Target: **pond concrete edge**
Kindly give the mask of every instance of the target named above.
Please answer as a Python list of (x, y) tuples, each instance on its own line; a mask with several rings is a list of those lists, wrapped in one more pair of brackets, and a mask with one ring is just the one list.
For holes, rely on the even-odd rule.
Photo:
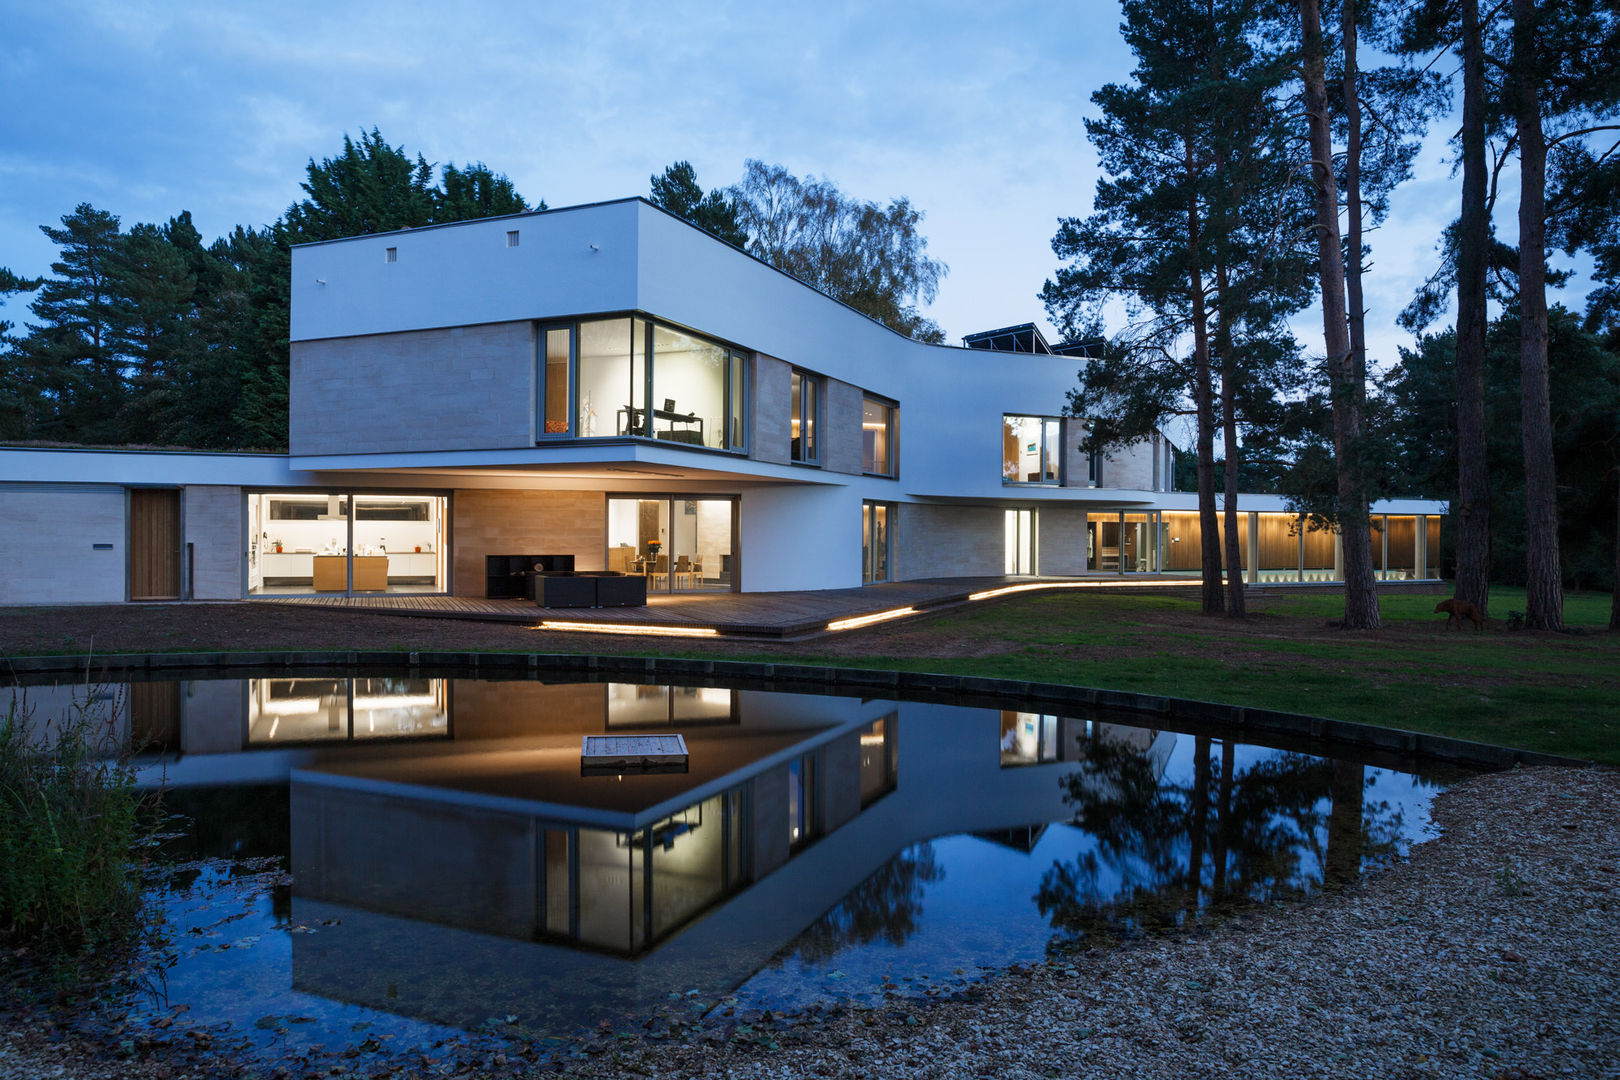
[(192, 671), (222, 673), (236, 668), (281, 669), (369, 668), (460, 669), (472, 675), (555, 672), (659, 678), (707, 678), (771, 684), (770, 689), (853, 690), (866, 697), (899, 698), (974, 706), (1012, 698), (1051, 708), (1109, 709), (1145, 716), (1325, 742), (1482, 769), (1542, 766), (1591, 766), (1593, 761), (1420, 732), (1267, 709), (1057, 683), (878, 669), (618, 655), (436, 651), (265, 651), (0, 657), (0, 679), (30, 675), (80, 674), (88, 681), (106, 681), (110, 673), (147, 674)]

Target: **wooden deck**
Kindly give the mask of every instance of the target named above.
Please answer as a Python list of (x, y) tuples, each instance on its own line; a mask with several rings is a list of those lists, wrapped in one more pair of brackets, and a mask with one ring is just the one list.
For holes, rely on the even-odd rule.
[(260, 601), (310, 607), (364, 611), (391, 615), (518, 623), (533, 626), (550, 623), (611, 625), (621, 633), (712, 630), (727, 637), (798, 638), (833, 632), (830, 624), (911, 609), (910, 615), (966, 602), (974, 594), (1008, 587), (1117, 589), (1151, 587), (1163, 590), (1196, 592), (1197, 582), (1182, 578), (1142, 578), (1125, 585), (1115, 575), (1087, 579), (1011, 577), (950, 578), (879, 584), (849, 589), (761, 593), (698, 592), (649, 596), (646, 607), (590, 609), (585, 608), (549, 609), (525, 601), (434, 595), (282, 597)]

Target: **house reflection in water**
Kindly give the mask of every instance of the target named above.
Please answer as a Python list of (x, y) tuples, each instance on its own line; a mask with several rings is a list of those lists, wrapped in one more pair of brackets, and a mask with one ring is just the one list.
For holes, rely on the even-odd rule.
[[(717, 997), (738, 986), (906, 846), (943, 835), (1007, 833), (1069, 816), (1059, 779), (1097, 740), (1142, 753), (1160, 770), (1176, 736), (1093, 721), (924, 704), (706, 687), (424, 679), (287, 679), (186, 684), (174, 747), (185, 752), (163, 764), (169, 786), (216, 786), (286, 777), (290, 811), (291, 923), (321, 930), (292, 936), (293, 988), (433, 1021), (472, 1026), (492, 1015), (517, 1014), (525, 1024), (556, 1030), (654, 1006), (676, 990)], [(581, 737), (604, 733), (680, 731), (691, 761), (685, 774), (582, 776)]]

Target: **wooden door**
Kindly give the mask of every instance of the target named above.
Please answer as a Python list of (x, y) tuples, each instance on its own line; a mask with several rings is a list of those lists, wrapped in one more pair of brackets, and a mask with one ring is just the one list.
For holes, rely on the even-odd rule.
[(137, 753), (148, 750), (178, 749), (181, 724), (181, 683), (177, 681), (129, 683), (129, 701), (132, 750)]
[(181, 555), (180, 492), (175, 489), (131, 489), (130, 494), (129, 579), (131, 600), (173, 600), (181, 597)]

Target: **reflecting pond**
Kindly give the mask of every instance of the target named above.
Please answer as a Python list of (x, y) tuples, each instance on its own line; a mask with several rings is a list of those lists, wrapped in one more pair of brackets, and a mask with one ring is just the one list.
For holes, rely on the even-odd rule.
[[(136, 747), (142, 783), (161, 787), (176, 827), (164, 850), (172, 868), (152, 894), (169, 917), (170, 966), (139, 1014), (213, 1024), (279, 1053), (302, 1046), (416, 1048), (463, 1032), (557, 1038), (598, 1022), (645, 1016), (674, 998), (727, 1008), (795, 1008), (832, 1000), (951, 994), (985, 971), (1059, 952), (1094, 937), (1138, 936), (1174, 928), (1202, 909), (1305, 895), (1396, 855), (1427, 833), (1429, 800), (1441, 781), (1372, 762), (1249, 743), (1213, 729), (1181, 734), (1134, 714), (1060, 716), (1024, 710), (780, 692), (738, 686), (484, 680), (410, 675), (342, 678), (316, 675), (133, 683), (103, 689), (97, 704)], [(583, 736), (679, 733), (689, 753), (683, 768), (601, 773), (581, 762)], [(64, 706), (72, 688), (39, 684), (26, 690), (36, 716)]]

